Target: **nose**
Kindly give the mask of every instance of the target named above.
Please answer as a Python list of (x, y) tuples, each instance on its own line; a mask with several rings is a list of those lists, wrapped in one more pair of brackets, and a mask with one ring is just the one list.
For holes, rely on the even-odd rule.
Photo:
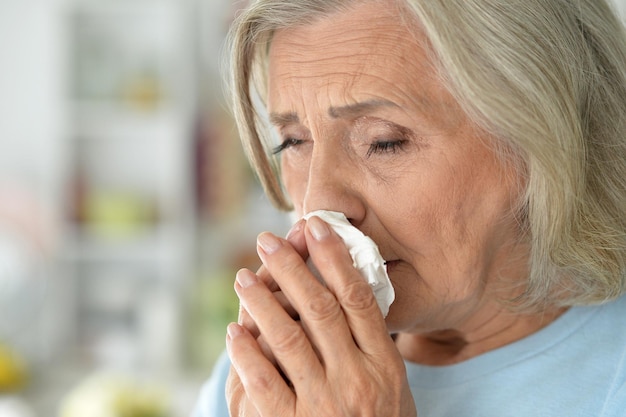
[(345, 152), (331, 149), (323, 144), (314, 147), (310, 160), (307, 183), (302, 207), (304, 214), (317, 210), (326, 210), (342, 212), (353, 225), (357, 226), (363, 221), (366, 211), (364, 196), (361, 192), (365, 189), (361, 186), (364, 177), (360, 173), (358, 168)]

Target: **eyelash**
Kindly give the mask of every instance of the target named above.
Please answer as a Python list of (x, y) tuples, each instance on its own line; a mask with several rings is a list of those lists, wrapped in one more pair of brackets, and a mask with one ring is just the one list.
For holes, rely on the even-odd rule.
[[(366, 155), (368, 158), (374, 154), (389, 153), (393, 154), (403, 149), (407, 141), (408, 140), (381, 141), (383, 140), (374, 142), (370, 145)], [(277, 155), (289, 148), (302, 144), (304, 141), (300, 139), (290, 138), (286, 138), (283, 142), (272, 150), (272, 154)]]
[(281, 144), (272, 149), (272, 154), (276, 155), (289, 148), (295, 146), (302, 144), (304, 141), (299, 139), (291, 138), (286, 138)]
[(368, 158), (373, 154), (386, 153), (390, 153), (394, 154), (398, 151), (402, 150), (406, 144), (408, 140), (396, 140), (392, 141), (377, 141), (371, 144), (368, 150), (366, 155)]

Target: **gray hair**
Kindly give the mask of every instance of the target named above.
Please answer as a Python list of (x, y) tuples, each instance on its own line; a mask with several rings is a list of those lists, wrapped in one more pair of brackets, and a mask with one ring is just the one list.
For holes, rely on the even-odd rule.
[(620, 21), (604, 0), (256, 0), (239, 16), (231, 31), (231, 69), (232, 107), (245, 150), (269, 197), (279, 208), (290, 209), (289, 201), (282, 189), (277, 161), (270, 154), (272, 137), (263, 114), (269, 44), (276, 30), (305, 24), (363, 1), (384, 1), (396, 5), (409, 20), (417, 22), (427, 36), (441, 80), (475, 124), (498, 140), (494, 145), (508, 161), (514, 161), (525, 180), (525, 193), (517, 215), (531, 247), (527, 288), (517, 303), (528, 308), (549, 304), (566, 306), (596, 303), (615, 298), (626, 292), (626, 34)]

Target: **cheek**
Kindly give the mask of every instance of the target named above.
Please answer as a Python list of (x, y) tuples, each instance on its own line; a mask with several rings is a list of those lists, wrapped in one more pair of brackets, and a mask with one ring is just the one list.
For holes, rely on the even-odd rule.
[(300, 217), (303, 215), (303, 204), (308, 184), (308, 175), (306, 170), (301, 167), (295, 166), (292, 163), (286, 162), (286, 158), (281, 158), (281, 175), (283, 184), (288, 195), (293, 205), (297, 215)]

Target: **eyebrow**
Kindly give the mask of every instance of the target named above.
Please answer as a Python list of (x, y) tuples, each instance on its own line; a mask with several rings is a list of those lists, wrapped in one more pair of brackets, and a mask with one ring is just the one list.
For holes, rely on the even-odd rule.
[[(380, 99), (373, 99), (337, 107), (335, 106), (331, 106), (328, 111), (329, 116), (334, 119), (355, 117), (362, 116), (382, 107), (399, 107), (397, 104), (388, 100)], [(295, 112), (277, 113), (272, 112), (269, 116), (269, 119), (272, 124), (278, 126), (284, 126), (299, 123), (299, 117)]]
[(365, 101), (338, 107), (330, 107), (328, 112), (331, 118), (345, 118), (361, 116), (372, 112), (382, 107), (399, 107), (397, 104), (388, 100), (380, 99), (372, 99)]
[(299, 119), (298, 115), (294, 112), (280, 113), (275, 113), (273, 112), (269, 114), (269, 119), (272, 124), (276, 126), (287, 126), (287, 125), (299, 123)]

